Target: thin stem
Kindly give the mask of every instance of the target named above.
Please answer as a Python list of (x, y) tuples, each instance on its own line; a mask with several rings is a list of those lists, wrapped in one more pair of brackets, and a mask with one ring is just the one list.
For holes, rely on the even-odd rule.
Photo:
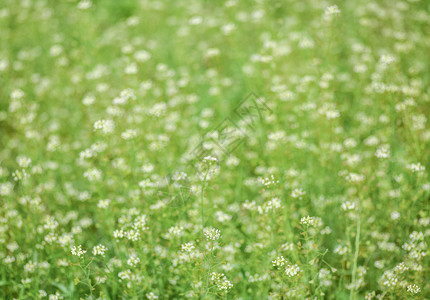
[(353, 263), (352, 280), (351, 285), (352, 285), (350, 293), (350, 299), (353, 300), (356, 298), (356, 282), (357, 264), (359, 251), (360, 233), (360, 212), (358, 212), (357, 219), (356, 237), (355, 240), (355, 251)]
[(208, 169), (203, 180), (201, 190), (201, 209), (202, 227), (202, 231), (204, 227), (204, 191), (206, 184), (207, 177), (209, 172), (209, 167)]

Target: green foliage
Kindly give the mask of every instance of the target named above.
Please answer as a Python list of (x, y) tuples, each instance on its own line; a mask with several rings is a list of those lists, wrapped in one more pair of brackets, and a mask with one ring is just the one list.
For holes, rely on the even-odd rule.
[(2, 0), (0, 6), (0, 299), (430, 299), (429, 272), (430, 126), (430, 67), (429, 44), (430, 21), (429, 2), (416, 0), (370, 1), (344, 1), (337, 4), (324, 1), (230, 0), (226, 1), (88, 0)]

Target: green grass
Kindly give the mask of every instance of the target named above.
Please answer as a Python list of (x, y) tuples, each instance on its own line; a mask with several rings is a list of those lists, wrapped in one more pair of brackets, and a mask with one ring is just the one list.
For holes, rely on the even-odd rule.
[[(430, 5), (425, 1), (280, 1), (130, 1), (23, 1), (3, 0), (0, 5), (0, 299), (8, 299), (284, 299), (430, 299), (429, 273), (430, 127), (430, 55)], [(257, 102), (261, 111), (252, 110), (240, 116), (236, 114), (240, 105), (250, 107)]]

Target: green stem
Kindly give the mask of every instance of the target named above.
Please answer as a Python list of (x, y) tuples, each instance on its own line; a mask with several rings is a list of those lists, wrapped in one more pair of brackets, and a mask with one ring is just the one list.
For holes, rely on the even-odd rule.
[(352, 287), (350, 293), (350, 299), (352, 300), (356, 299), (356, 288), (355, 283), (356, 285), (356, 280), (357, 264), (359, 251), (360, 233), (360, 212), (358, 212), (357, 225), (356, 231), (355, 246), (355, 251), (353, 263), (352, 279), (351, 283)]
[(207, 177), (209, 172), (209, 167), (208, 169), (203, 180), (201, 190), (201, 209), (202, 227), (202, 232), (204, 228), (204, 191), (206, 184)]

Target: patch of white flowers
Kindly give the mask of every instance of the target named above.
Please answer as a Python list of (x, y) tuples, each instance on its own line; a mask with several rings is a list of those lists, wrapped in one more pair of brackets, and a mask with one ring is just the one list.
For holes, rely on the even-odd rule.
[(287, 275), (289, 277), (294, 277), (300, 273), (301, 271), (300, 267), (296, 264), (288, 264), (287, 260), (282, 256), (278, 256), (275, 260), (272, 261), (273, 266), (277, 268), (278, 269), (283, 269), (286, 276)]
[(300, 221), (300, 224), (311, 227), (321, 227), (323, 224), (321, 218), (317, 217), (314, 217), (308, 216), (306, 217), (302, 217)]
[(420, 163), (412, 163), (407, 166), (407, 167), (410, 171), (414, 173), (423, 174), (425, 170), (425, 167)]
[(208, 228), (204, 228), (203, 232), (206, 239), (211, 241), (215, 241), (221, 238), (221, 233), (219, 229), (215, 229), (215, 228), (210, 227)]
[(413, 285), (408, 285), (407, 287), (407, 291), (412, 294), (417, 294), (421, 292), (421, 291), (420, 287), (415, 284), (411, 284)]
[(72, 255), (74, 255), (80, 257), (84, 255), (87, 251), (82, 249), (82, 245), (77, 245), (79, 246), (75, 246), (71, 247), (71, 251)]
[(294, 198), (301, 198), (307, 193), (301, 188), (297, 188), (292, 191), (291, 196)]
[(214, 283), (220, 291), (227, 292), (233, 287), (233, 283), (227, 279), (227, 277), (222, 273), (220, 273), (212, 272), (210, 276), (211, 281), (214, 282)]
[(113, 121), (111, 120), (99, 120), (95, 122), (93, 126), (95, 131), (99, 131), (103, 133), (104, 134), (108, 134), (113, 132), (115, 127), (115, 125)]
[(104, 256), (106, 251), (108, 250), (104, 245), (100, 244), (98, 245), (93, 248), (92, 253), (93, 255), (97, 255)]

